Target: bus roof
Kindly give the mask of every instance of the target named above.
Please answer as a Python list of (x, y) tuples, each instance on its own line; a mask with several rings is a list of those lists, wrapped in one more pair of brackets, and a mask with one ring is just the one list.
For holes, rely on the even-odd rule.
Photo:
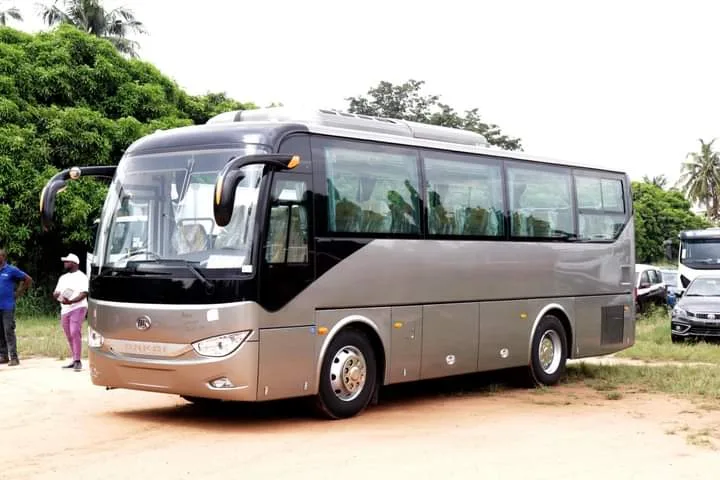
[(716, 227), (711, 227), (706, 229), (692, 230), (681, 231), (678, 236), (681, 240), (694, 239), (709, 239), (720, 238), (720, 228)]
[(576, 162), (571, 162), (528, 154), (523, 152), (503, 150), (489, 145), (485, 137), (479, 133), (461, 129), (386, 118), (321, 109), (293, 109), (286, 107), (270, 107), (259, 109), (230, 111), (219, 114), (209, 119), (205, 125), (197, 125), (156, 132), (138, 140), (129, 147), (127, 152), (134, 155), (196, 146), (223, 148), (239, 146), (245, 143), (262, 143), (270, 145), (279, 138), (288, 133), (302, 131), (333, 136), (468, 153), (572, 167), (576, 167), (625, 174), (624, 171)]

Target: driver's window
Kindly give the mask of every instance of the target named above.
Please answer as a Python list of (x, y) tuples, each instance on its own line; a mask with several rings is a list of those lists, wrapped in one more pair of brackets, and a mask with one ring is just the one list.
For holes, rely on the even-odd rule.
[(645, 285), (650, 284), (650, 281), (649, 276), (647, 271), (644, 271), (641, 277), (641, 285)]
[(287, 180), (283, 179), (274, 182), (271, 200), (267, 239), (265, 246), (265, 260), (271, 264), (298, 264), (308, 263), (308, 218), (306, 206), (307, 190), (306, 182), (302, 180)]

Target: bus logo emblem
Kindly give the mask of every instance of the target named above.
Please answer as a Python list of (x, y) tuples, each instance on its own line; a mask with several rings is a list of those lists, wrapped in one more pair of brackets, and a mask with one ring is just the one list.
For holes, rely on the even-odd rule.
[(151, 326), (151, 319), (147, 316), (141, 316), (143, 317), (139, 317), (136, 321), (136, 328), (139, 330), (143, 331), (148, 330)]

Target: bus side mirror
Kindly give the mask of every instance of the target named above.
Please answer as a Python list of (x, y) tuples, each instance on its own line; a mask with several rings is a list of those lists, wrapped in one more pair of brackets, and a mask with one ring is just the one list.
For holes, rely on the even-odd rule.
[(89, 167), (73, 167), (59, 172), (49, 180), (41, 192), (40, 197), (40, 214), (42, 226), (44, 231), (48, 231), (51, 227), (54, 213), (56, 196), (66, 188), (68, 180), (78, 180), (81, 176), (98, 177), (108, 177), (112, 178), (116, 170), (116, 166), (93, 166)]
[(230, 159), (218, 174), (214, 191), (214, 215), (216, 224), (221, 227), (227, 226), (232, 216), (237, 185), (243, 180), (245, 174), (240, 170), (246, 166), (254, 164), (263, 164), (275, 170), (288, 170), (297, 167), (300, 163), (300, 157), (296, 155), (278, 154), (254, 154)]

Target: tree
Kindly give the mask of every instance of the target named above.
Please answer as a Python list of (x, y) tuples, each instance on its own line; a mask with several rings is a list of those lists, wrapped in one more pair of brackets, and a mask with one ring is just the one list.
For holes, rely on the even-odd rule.
[(351, 97), (346, 98), (349, 103), (348, 111), (352, 113), (407, 120), (417, 122), (465, 129), (477, 132), (485, 136), (490, 144), (509, 150), (522, 150), (520, 139), (507, 136), (503, 134), (498, 126), (483, 122), (477, 108), (466, 111), (463, 116), (446, 104), (442, 103), (438, 95), (425, 95), (421, 93), (424, 82), (411, 79), (400, 85), (395, 85), (386, 81), (381, 81), (377, 86), (367, 90), (367, 96)]
[(209, 93), (203, 96), (190, 96), (150, 64), (124, 57), (107, 41), (88, 34), (68, 25), (61, 25), (53, 31), (31, 35), (0, 26), (0, 245), (35, 278), (40, 286), (51, 287), (57, 276), (60, 256), (70, 251), (83, 255), (90, 247), (91, 233), (89, 227), (99, 214), (106, 191), (105, 183), (89, 179), (69, 183), (67, 191), (57, 197), (56, 226), (49, 232), (41, 233), (38, 205), (39, 194), (48, 179), (61, 169), (77, 165), (116, 165), (126, 148), (139, 137), (157, 130), (206, 122), (209, 117), (223, 111), (257, 107), (233, 101), (221, 93)]
[(658, 185), (648, 182), (633, 182), (632, 186), (635, 215), (636, 257), (638, 262), (654, 262), (664, 259), (664, 252), (663, 241), (668, 240), (675, 241), (680, 230), (706, 228), (710, 225), (706, 220), (692, 213), (690, 203), (678, 190), (664, 190)]
[(714, 139), (707, 143), (700, 138), (700, 150), (696, 152), (689, 152), (682, 166), (682, 173), (678, 182), (682, 190), (691, 201), (699, 203), (705, 206), (707, 211), (707, 217), (711, 220), (718, 220), (720, 211), (720, 205), (717, 200), (720, 193), (720, 155), (713, 149)]
[(3, 10), (0, 4), (0, 26), (4, 26), (7, 25), (8, 19), (12, 19), (16, 21), (23, 21), (22, 15), (19, 10), (15, 7), (11, 7)]
[[(127, 38), (127, 34), (131, 31), (142, 34), (146, 32), (142, 23), (135, 18), (131, 10), (123, 8), (118, 8), (108, 11), (104, 8), (101, 0), (56, 0), (50, 5), (40, 5), (42, 19), (50, 27), (61, 24), (70, 24), (85, 32), (109, 40), (121, 53), (137, 58), (138, 43)], [(59, 1), (63, 3), (63, 8), (58, 6)]]
[(662, 189), (666, 189), (668, 181), (665, 175), (661, 173), (661, 175), (650, 177), (647, 175), (643, 175), (643, 182), (652, 184), (661, 188)]

